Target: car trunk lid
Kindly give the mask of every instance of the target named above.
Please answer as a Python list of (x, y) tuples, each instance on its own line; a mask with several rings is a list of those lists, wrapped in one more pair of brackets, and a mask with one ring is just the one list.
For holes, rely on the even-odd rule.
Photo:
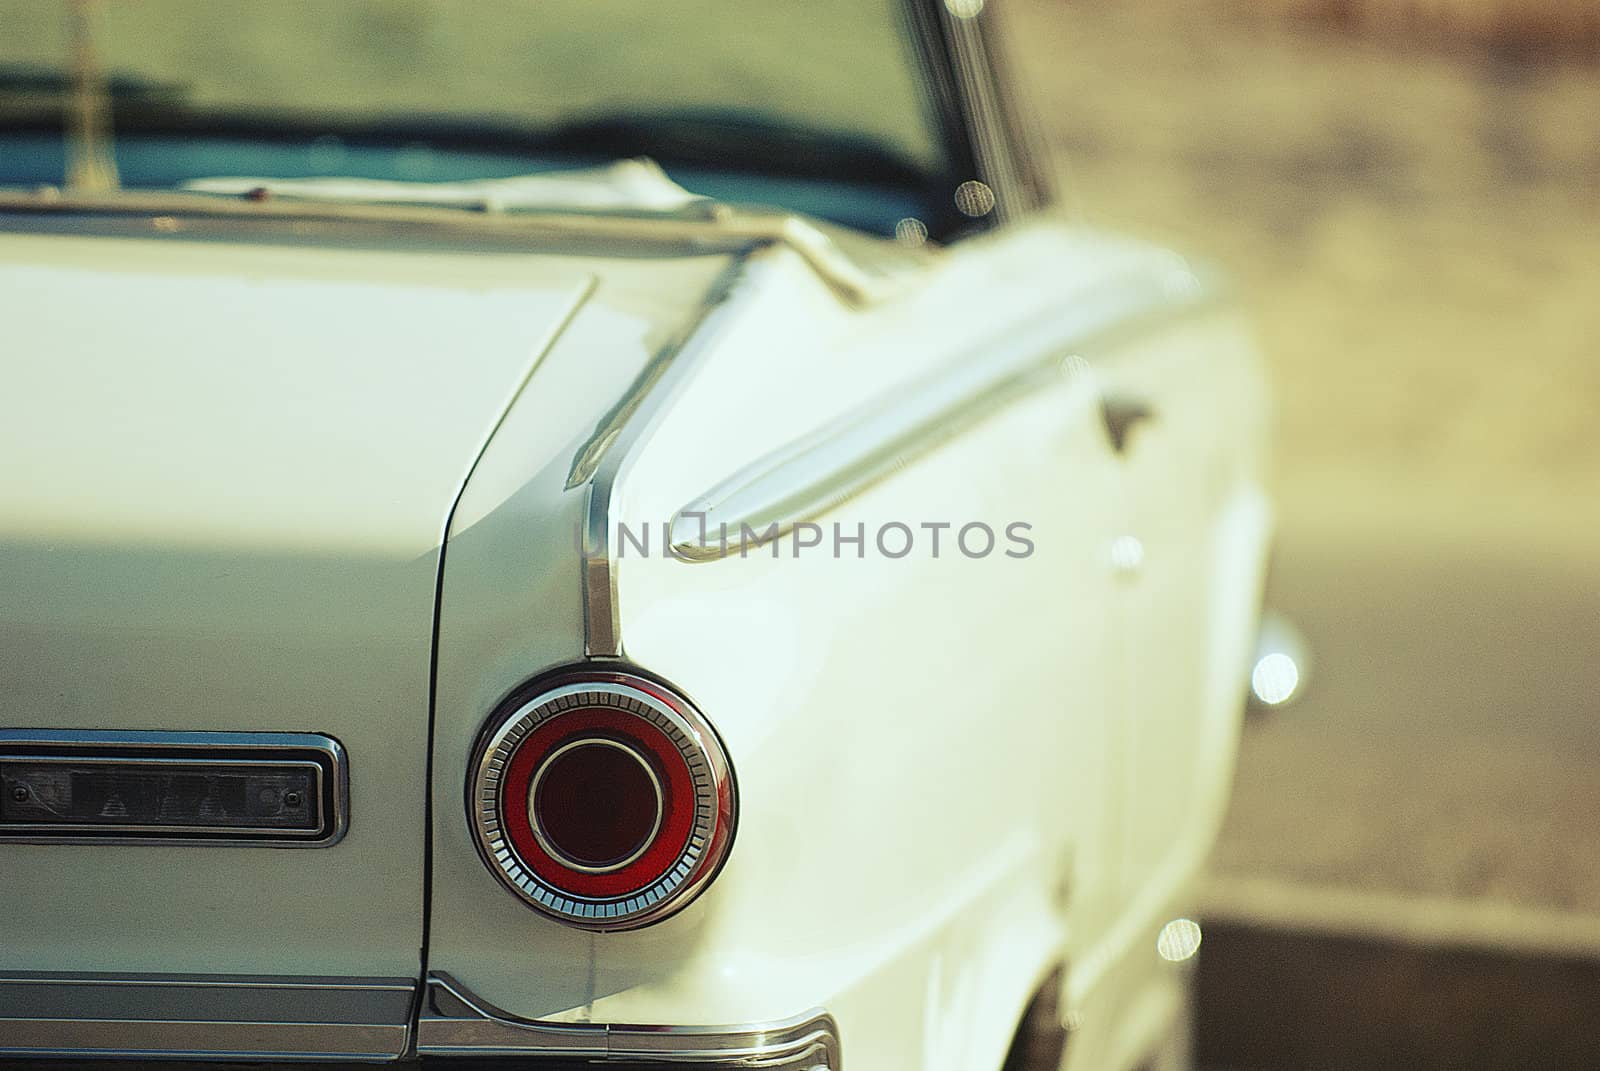
[(0, 729), (319, 733), (339, 741), (349, 759), (349, 832), (332, 847), (291, 849), (160, 844), (0, 844), (0, 870), (12, 877), (0, 917), (0, 970), (416, 978), (423, 939), (424, 844), (431, 646), (442, 532), (466, 474), (544, 348), (593, 284), (583, 259), (512, 252), (467, 252), (83, 234), (0, 234), (0, 309), (9, 369), (0, 407), (0, 695)]

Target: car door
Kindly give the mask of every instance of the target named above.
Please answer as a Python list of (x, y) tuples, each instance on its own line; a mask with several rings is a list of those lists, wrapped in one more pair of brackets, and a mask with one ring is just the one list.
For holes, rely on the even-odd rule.
[(1148, 911), (1160, 911), (1178, 897), (1213, 841), (1229, 785), (1259, 591), (1268, 521), (1260, 470), (1266, 409), (1263, 384), (1251, 341), (1232, 314), (1205, 299), (1195, 278), (1176, 266), (1175, 285), (1196, 288), (1196, 303), (1189, 312), (1123, 345), (1100, 365), (1108, 427), (1120, 455), (1129, 501), (1129, 526), (1114, 544), (1126, 685), (1122, 733), (1129, 761), (1123, 784), (1126, 828), (1124, 887)]

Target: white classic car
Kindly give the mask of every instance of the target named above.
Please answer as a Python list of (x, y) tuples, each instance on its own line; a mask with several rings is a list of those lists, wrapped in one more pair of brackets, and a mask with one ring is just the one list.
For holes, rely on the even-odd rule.
[(1271, 516), (1262, 488), (1267, 395), (1247, 330), (1204, 275), (1172, 253), (1074, 225), (1059, 212), (982, 0), (644, 4), (614, 0), (54, 3), (0, 0), (0, 875), (0, 1055), (8, 1060), (405, 1061), (452, 1067), (747, 1067), (773, 1071), (1128, 1067), (1179, 1058), (1196, 925), (1182, 916), (1227, 798)]

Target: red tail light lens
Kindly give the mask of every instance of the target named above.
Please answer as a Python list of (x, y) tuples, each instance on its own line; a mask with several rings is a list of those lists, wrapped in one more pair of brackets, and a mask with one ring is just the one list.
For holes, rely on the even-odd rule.
[(731, 769), (715, 732), (688, 700), (657, 684), (631, 674), (611, 672), (562, 680), (508, 704), (487, 729), (475, 762), (472, 802), (475, 834), (485, 862), (515, 893), (546, 914), (591, 929), (626, 929), (653, 923), (682, 908), (716, 875), (732, 843), (737, 800)]
[(530, 792), (530, 810), (538, 843), (547, 853), (573, 869), (594, 872), (618, 871), (639, 858), (650, 846), (662, 824), (665, 800), (660, 778), (649, 759), (626, 743), (602, 736), (581, 737), (561, 746), (539, 765)]

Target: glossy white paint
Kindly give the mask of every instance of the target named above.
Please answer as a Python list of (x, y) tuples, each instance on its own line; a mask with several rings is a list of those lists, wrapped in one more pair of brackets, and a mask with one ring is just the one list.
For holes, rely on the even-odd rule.
[[(1260, 385), (1247, 341), (1216, 321), (1186, 324), (1089, 359), (1104, 383), (1153, 362), (1183, 363), (1197, 381), (1150, 385), (1156, 406), (1215, 421), (1148, 478), (1109, 452), (1091, 400), (1065, 387), (1042, 392), (827, 515), (827, 521), (1031, 520), (1038, 549), (1030, 560), (730, 561), (702, 567), (656, 560), (621, 567), (624, 633), (630, 654), (684, 684), (716, 716), (747, 779), (785, 785), (765, 815), (751, 807), (742, 851), (705, 907), (727, 931), (723, 956), (797, 940), (827, 960), (827, 949), (853, 965), (828, 1005), (852, 1045), (872, 1066), (943, 1066), (954, 1043), (966, 1066), (997, 1066), (1030, 985), (1060, 959), (1088, 963), (1108, 954), (1140, 976), (1160, 971), (1152, 946), (1117, 948), (1119, 930), (1155, 933), (1196, 872), (1225, 798), (1265, 534), (1258, 482)], [(631, 518), (669, 507), (695, 481), (788, 440), (796, 430), (761, 416), (783, 401), (781, 421), (816, 421), (962, 353), (978, 361), (1030, 313), (1094, 298), (1094, 286), (1156, 252), (1047, 226), (954, 253), (945, 273), (901, 305), (843, 320), (806, 308), (798, 319), (823, 326), (739, 376), (757, 350), (735, 332), (647, 450), (624, 514)], [(1145, 579), (1117, 581), (1107, 554), (1113, 538), (1161, 511), (1163, 494), (1186, 494), (1199, 541), (1146, 539), (1147, 574), (1200, 592), (1186, 605), (1173, 597), (1176, 631), (1146, 604)], [(921, 1008), (922, 1033), (942, 1032), (923, 1054), (908, 1050), (901, 1011), (903, 971), (921, 977), (936, 969), (1009, 1008), (968, 1018), (939, 1002)], [(1142, 693), (1165, 669), (1134, 656), (1141, 649), (1193, 665), (1194, 692), (1150, 703)], [(596, 1008), (604, 1018), (665, 1011), (632, 993)], [(1109, 1021), (1161, 983), (1158, 974), (1098, 1018)], [(793, 974), (775, 953), (754, 992)], [(1225, 470), (1197, 491), (1195, 469)], [(1074, 888), (1064, 905), (1051, 897), (1063, 879)], [(783, 938), (771, 936), (772, 914), (785, 918)], [(1155, 852), (1166, 867), (1143, 866), (1143, 852)]]
[[(892, 301), (851, 308), (790, 248), (768, 245), (746, 258), (730, 301), (693, 343), (692, 365), (624, 473), (609, 520), (650, 532), (650, 554), (621, 549), (616, 583), (627, 658), (681, 686), (720, 729), (740, 780), (742, 820), (728, 869), (682, 914), (639, 932), (593, 935), (536, 915), (492, 878), (473, 850), (464, 803), (470, 750), (487, 717), (514, 686), (584, 655), (584, 613), (576, 536), (592, 505), (578, 459), (613, 447), (603, 430), (733, 261), (728, 255), (653, 257), (459, 253), (27, 236), (0, 238), (0, 299), (30, 348), (56, 356), (24, 377), (32, 399), (6, 399), (12, 448), (54, 442), (29, 471), (3, 475), (5, 725), (295, 729), (333, 732), (352, 752), (352, 831), (336, 849), (297, 851), (0, 846), (0, 859), (62, 876), (85, 910), (62, 911), (58, 893), (26, 888), (0, 926), (9, 968), (403, 974), (439, 969), (510, 1014), (554, 1020), (678, 1024), (752, 1024), (822, 1007), (838, 1018), (850, 1067), (997, 1068), (1030, 995), (1065, 962), (1064, 1009), (1080, 1015), (1072, 1067), (1125, 1067), (1147, 1051), (1181, 1004), (1183, 974), (1154, 951), (1159, 926), (1183, 906), (1225, 800), (1268, 525), (1260, 473), (1265, 405), (1253, 351), (1232, 317), (1215, 312), (1138, 331), (1073, 361), (1065, 318), (1132, 271), (1183, 275), (1164, 252), (1046, 221), (967, 241), (938, 256)], [(676, 511), (747, 463), (954, 362), (981, 362), (1022, 345), (1059, 362), (1062, 374), (823, 515), (825, 546), (690, 565), (664, 555), (664, 527)], [(420, 965), (429, 655), (435, 657), (429, 943)], [(1118, 455), (1103, 428), (1100, 391), (1146, 399), (1157, 414)], [(924, 523), (976, 521), (1001, 533), (989, 557), (965, 557), (947, 528), (936, 559)], [(918, 549), (889, 561), (870, 542), (891, 521), (914, 529)], [(831, 554), (833, 524), (866, 529), (864, 558)], [(75, 322), (69, 310), (86, 296), (121, 315)], [(435, 581), (447, 524), (436, 650), (429, 651)], [(1026, 523), (1032, 554), (1007, 558), (1010, 523)], [(1138, 540), (1138, 568), (1116, 568), (1117, 540)], [(123, 881), (114, 896), (92, 884), (108, 868)]]
[(12, 372), (0, 402), (0, 435), (11, 456), (30, 460), (0, 471), (0, 522), (9, 538), (164, 546), (239, 547), (412, 558), (436, 548), (444, 515), (479, 447), (542, 349), (590, 284), (592, 267), (575, 258), (493, 255), (50, 235), (0, 235), (0, 299)]
[[(507, 1011), (536, 1018), (581, 1012), (592, 1000), (590, 962), (597, 937), (540, 916), (504, 888), (482, 863), (473, 847), (465, 801), (471, 749), (481, 727), (510, 690), (543, 670), (582, 658), (584, 641), (577, 538), (590, 492), (586, 484), (567, 487), (575, 459), (601, 420), (729, 262), (722, 256), (617, 263), (608, 264), (592, 296), (545, 358), (480, 460), (455, 512), (445, 567), (438, 648), (433, 785), (435, 805), (429, 968), (465, 973), (461, 981)], [(670, 269), (673, 289), (664, 291), (659, 271)]]
[[(0, 317), (6, 373), (0, 399), (0, 623), (0, 726), (39, 728), (316, 731), (332, 734), (348, 749), (353, 803), (348, 837), (330, 849), (0, 844), (0, 872), (9, 878), (0, 923), (0, 969), (416, 976), (421, 948), (430, 652), (439, 551), (448, 513), (472, 461), (564, 318), (582, 302), (603, 262), (580, 257), (304, 244), (79, 235), (0, 234)], [(679, 270), (645, 260), (653, 302), (672, 302)]]
[[(826, 514), (825, 525), (982, 521), (1031, 524), (1032, 556), (966, 559), (946, 539), (938, 560), (923, 550), (897, 561), (813, 551), (687, 565), (663, 555), (662, 526), (677, 510), (736, 469), (852, 408), (949, 363), (1017, 345), (1017, 325), (1096, 298), (1108, 278), (1171, 260), (1163, 252), (1047, 223), (957, 246), (897, 301), (849, 310), (792, 254), (777, 247), (754, 256), (692, 373), (629, 468), (610, 519), (652, 533), (647, 557), (628, 546), (615, 564), (627, 657), (681, 685), (720, 728), (741, 780), (742, 820), (730, 865), (708, 892), (679, 916), (640, 932), (590, 936), (523, 910), (472, 857), (463, 813), (436, 811), (432, 968), (447, 971), (490, 1003), (525, 1017), (621, 1022), (756, 1023), (820, 1005), (838, 1017), (852, 1065), (891, 1068), (997, 1067), (1030, 993), (1065, 959), (1069, 1000), (1097, 1008), (1075, 1049), (1138, 1053), (1170, 1019), (1176, 976), (1155, 954), (1154, 935), (1195, 874), (1224, 800), (1266, 528), (1259, 488), (1260, 386), (1249, 345), (1222, 316), (1184, 322), (1088, 358), (1092, 375), (1066, 375)], [(541, 386), (604, 348), (625, 369), (644, 351), (605, 344), (608, 315), (577, 319), (517, 403), (469, 486), (461, 508), (483, 519), (455, 529), (446, 571), (435, 792), (442, 801), (460, 793), (472, 731), (516, 681), (577, 655), (555, 638), (581, 624), (571, 532), (586, 504), (562, 486), (567, 455), (545, 453), (563, 409)], [(1192, 431), (1209, 405), (1216, 424), (1165, 455), (1161, 474), (1108, 447), (1095, 381), (1150, 387)], [(1175, 710), (1159, 705), (1148, 678), (1162, 671), (1135, 656), (1160, 641), (1193, 688)], [(1110, 547), (1130, 531), (1147, 537), (1151, 586), (1116, 575)], [(1149, 524), (1163, 493), (1178, 494), (1199, 536), (1185, 541)], [(1175, 362), (1192, 375), (1193, 402), (1138, 374)], [(1193, 629), (1184, 635), (1154, 631), (1166, 604)], [(1150, 800), (1153, 779), (1171, 776), (1170, 795)], [(1176, 735), (1184, 753), (1175, 759), (1160, 742)]]

